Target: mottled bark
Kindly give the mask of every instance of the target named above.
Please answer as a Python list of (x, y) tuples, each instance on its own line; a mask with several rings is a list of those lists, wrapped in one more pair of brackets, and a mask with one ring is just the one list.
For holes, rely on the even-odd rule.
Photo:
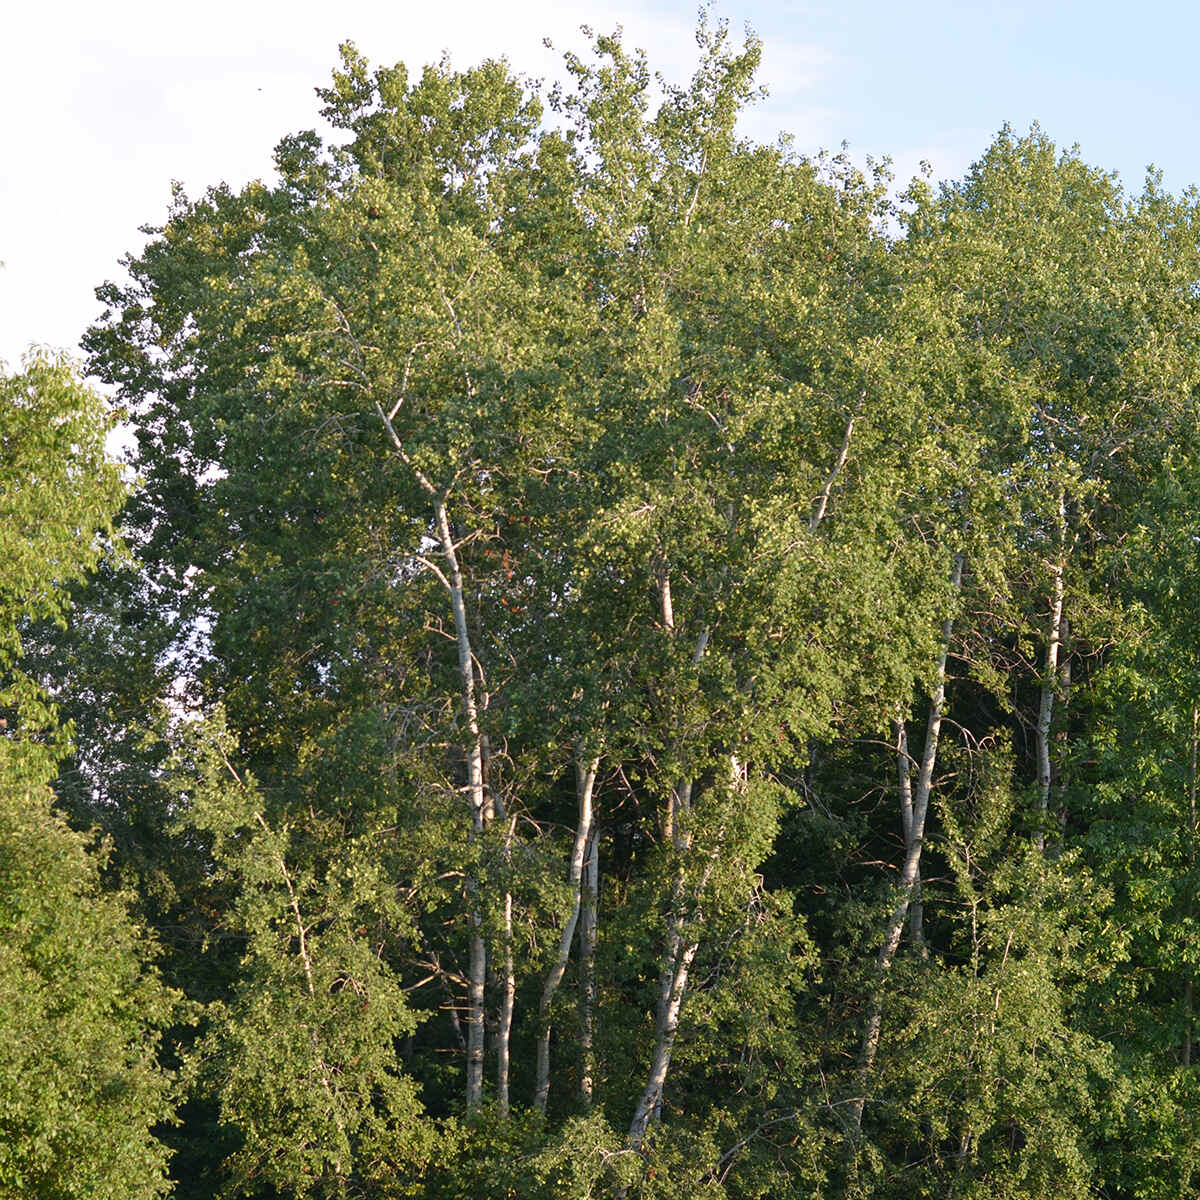
[(852, 415), (847, 422), (841, 446), (835, 464), (827, 478), (809, 520), (810, 531), (815, 531), (824, 519), (832, 491), (846, 464), (856, 418)]
[[(912, 757), (909, 750), (906, 721), (902, 717), (894, 721), (897, 749), (896, 754), (903, 836), (906, 855), (911, 851), (913, 839)], [(908, 917), (910, 938), (924, 956), (927, 952), (924, 941), (923, 920), (923, 906), (921, 898), (921, 880), (919, 865)]]
[[(475, 660), (468, 625), (463, 576), (444, 495), (409, 456), (392, 423), (396, 408), (388, 415), (377, 402), (376, 408), (397, 454), (431, 501), (438, 546), (445, 564), (445, 570), (427, 562), (447, 590), (452, 608), (466, 738), (464, 747), (467, 769), (467, 790), (471, 811), (471, 835), (478, 838), (493, 814), (484, 783), (483, 748), (476, 691)], [(468, 880), (467, 889), (471, 908), (468, 965), (467, 1060), (465, 1097), (467, 1113), (475, 1112), (482, 1103), (484, 1060), (484, 1024), (487, 953), (482, 931), (481, 899), (477, 880)]]
[(590, 1108), (593, 1098), (595, 1079), (595, 1002), (596, 998), (595, 955), (598, 937), (599, 858), (595, 822), (586, 847), (581, 885), (581, 903), (579, 927), (579, 976), (580, 1100), (585, 1108)]
[(512, 893), (506, 889), (503, 900), (502, 998), (496, 1037), (497, 1061), (497, 1104), (501, 1115), (507, 1115), (510, 1108), (510, 1088), (511, 1034), (515, 1000), (515, 971), (512, 944)]
[[(882, 1026), (884, 981), (898, 949), (905, 922), (918, 891), (920, 879), (920, 862), (944, 709), (946, 668), (953, 628), (953, 618), (949, 615), (944, 622), (935, 678), (926, 726), (926, 734), (915, 786), (911, 791), (906, 832), (906, 846), (897, 899), (888, 917), (876, 962), (877, 983), (869, 1003), (860, 1056), (859, 1094), (852, 1099), (850, 1109), (852, 1123), (855, 1129), (861, 1128), (867, 1088), (878, 1050)], [(955, 555), (952, 577), (953, 592), (956, 597), (962, 586), (963, 554)]]
[[(712, 862), (708, 864), (692, 899), (693, 912), (689, 915), (684, 858), (692, 848), (694, 836), (691, 820), (694, 781), (691, 777), (680, 780), (668, 793), (663, 820), (664, 837), (679, 858), (676, 880), (669, 909), (664, 953), (661, 961), (656, 1006), (655, 1033), (647, 1081), (637, 1105), (629, 1129), (629, 1143), (635, 1148), (641, 1145), (651, 1119), (660, 1110), (663, 1088), (669, 1067), (691, 965), (699, 946), (699, 939), (692, 933), (700, 924), (699, 900), (711, 872)], [(676, 633), (669, 573), (664, 570), (659, 579), (662, 626), (672, 635)], [(692, 666), (698, 666), (706, 653), (710, 634), (707, 628), (700, 633), (692, 653)]]
[(629, 1128), (629, 1143), (635, 1148), (641, 1147), (652, 1116), (661, 1104), (662, 1093), (669, 1067), (691, 965), (699, 945), (698, 939), (689, 935), (689, 926), (681, 912), (672, 915), (668, 929), (667, 948), (660, 976), (656, 1011), (655, 1034), (647, 1082), (640, 1097)]
[(1035, 843), (1039, 849), (1044, 849), (1045, 831), (1052, 781), (1051, 734), (1054, 712), (1055, 696), (1060, 686), (1059, 663), (1064, 617), (1064, 564), (1060, 558), (1054, 569), (1051, 591), (1051, 603), (1045, 659), (1040, 690), (1039, 712), (1036, 727), (1036, 746), (1038, 766), (1038, 811), (1040, 826), (1035, 835)]
[(550, 1012), (553, 999), (566, 971), (582, 904), (585, 860), (594, 825), (593, 796), (599, 761), (594, 755), (588, 762), (576, 760), (576, 787), (578, 807), (576, 830), (568, 872), (568, 881), (572, 889), (571, 905), (560, 934), (556, 957), (544, 982), (539, 1003), (534, 1107), (545, 1112), (550, 1084), (550, 1045), (551, 1031)]
[(1054, 772), (1051, 745), (1056, 699), (1064, 684), (1060, 663), (1066, 632), (1066, 619), (1064, 609), (1065, 578), (1067, 558), (1067, 521), (1066, 492), (1060, 489), (1057, 510), (1057, 557), (1053, 563), (1050, 590), (1050, 608), (1047, 625), (1046, 648), (1040, 684), (1039, 704), (1035, 735), (1038, 776), (1038, 812), (1039, 826), (1034, 836), (1034, 841), (1039, 850), (1044, 850)]

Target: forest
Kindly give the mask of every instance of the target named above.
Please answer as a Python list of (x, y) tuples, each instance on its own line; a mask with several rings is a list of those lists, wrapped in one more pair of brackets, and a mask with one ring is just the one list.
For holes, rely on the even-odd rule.
[[(615, 1200), (1179, 1200), (1200, 1188), (1200, 902), (1200, 193), (1169, 194), (1153, 172), (1136, 193), (1041, 131), (1003, 129), (959, 181), (894, 185), (888, 167), (741, 137), (762, 47), (702, 18), (692, 82), (670, 85), (617, 36), (594, 35), (554, 87), (516, 77), (505, 63), (374, 68), (348, 43), (319, 103), (329, 133), (299, 132), (278, 142), (275, 181), (184, 194), (100, 298), (81, 363), (35, 350), (0, 379), (0, 1196), (57, 1200), (398, 1200), (402, 1197)], [(118, 420), (136, 441), (122, 466), (103, 447)]]

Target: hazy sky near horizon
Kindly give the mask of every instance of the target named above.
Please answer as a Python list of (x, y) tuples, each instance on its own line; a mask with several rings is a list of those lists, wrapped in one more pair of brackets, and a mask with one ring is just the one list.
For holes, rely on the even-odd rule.
[[(193, 195), (222, 179), (235, 186), (271, 173), (271, 150), (281, 135), (320, 124), (313, 88), (326, 82), (340, 42), (350, 39), (374, 62), (418, 67), (448, 52), (457, 66), (504, 54), (517, 71), (544, 78), (558, 75), (562, 49), (583, 49), (582, 23), (604, 32), (622, 24), (627, 43), (645, 47), (652, 67), (682, 83), (694, 64), (694, 0), (480, 2), (223, 0), (188, 6), (141, 0), (45, 0), (9, 8), (0, 26), (0, 359), (13, 367), (32, 343), (74, 352), (83, 329), (100, 311), (92, 291), (107, 278), (120, 278), (119, 258), (144, 244), (138, 227), (163, 220), (175, 179)], [(766, 140), (789, 131), (802, 153), (849, 143), (853, 155), (890, 155), (905, 179), (927, 158), (940, 178), (960, 176), (1005, 121), (1023, 130), (1036, 120), (1061, 145), (1080, 144), (1084, 158), (1139, 188), (1146, 165), (1155, 163), (1175, 191), (1200, 180), (1196, 130), (1200, 86), (1193, 62), (1200, 29), (1200, 5), (1150, 0), (1136, 9), (1108, 1), (979, 3), (932, 0), (899, 5), (889, 0), (721, 0), (712, 11), (739, 32), (748, 24), (764, 41), (762, 80), (771, 91), (742, 124), (747, 135)]]

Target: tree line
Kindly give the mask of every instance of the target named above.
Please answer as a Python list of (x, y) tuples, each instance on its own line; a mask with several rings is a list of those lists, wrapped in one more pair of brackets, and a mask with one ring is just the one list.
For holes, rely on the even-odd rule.
[(0, 1193), (25, 1196), (829, 1198), (1179, 1197), (1195, 1186), (1199, 699), (1200, 195), (1169, 195), (1153, 173), (1136, 195), (1042, 133), (1003, 130), (960, 181), (892, 193), (887, 169), (741, 138), (761, 48), (702, 20), (691, 84), (656, 83), (644, 56), (600, 35), (552, 89), (515, 77), (504, 63), (373, 69), (349, 44), (320, 101), (331, 136), (294, 134), (276, 148), (277, 181), (176, 198), (83, 340), (88, 371), (113, 389), (137, 437), (132, 484), (103, 458), (104, 408), (62, 361), (36, 355), (0, 383), (0, 773)]

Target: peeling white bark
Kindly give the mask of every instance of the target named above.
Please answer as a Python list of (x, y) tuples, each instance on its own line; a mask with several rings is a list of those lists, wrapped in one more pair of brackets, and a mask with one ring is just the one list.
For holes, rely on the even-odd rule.
[(1061, 557), (1055, 567), (1052, 581), (1051, 604), (1045, 661), (1040, 693), (1039, 711), (1036, 729), (1036, 744), (1038, 764), (1038, 810), (1041, 826), (1033, 838), (1038, 849), (1044, 849), (1045, 840), (1044, 829), (1048, 811), (1052, 779), (1052, 766), (1050, 746), (1055, 696), (1060, 685), (1059, 672), (1059, 660), (1062, 641), (1064, 614), (1064, 565)]
[[(900, 877), (899, 897), (886, 922), (883, 940), (877, 955), (877, 984), (869, 1004), (860, 1057), (859, 1078), (859, 1094), (851, 1101), (850, 1112), (854, 1129), (860, 1129), (868, 1084), (877, 1054), (881, 1035), (883, 1003), (883, 983), (898, 949), (905, 921), (918, 894), (920, 879), (920, 861), (944, 708), (946, 667), (953, 627), (953, 618), (948, 616), (943, 625), (934, 689), (931, 694), (925, 741), (918, 769), (916, 785), (912, 790), (906, 825), (906, 849)], [(955, 555), (952, 579), (953, 594), (957, 596), (962, 586), (963, 554)], [(904, 810), (902, 786), (902, 815)]]
[(598, 935), (598, 912), (599, 866), (596, 830), (593, 822), (591, 835), (586, 846), (582, 878), (579, 938), (579, 962), (580, 984), (579, 1007), (580, 1041), (580, 1099), (585, 1109), (591, 1108), (595, 1081), (595, 1033), (594, 1029), (596, 989), (594, 962)]
[(515, 972), (512, 945), (512, 893), (506, 890), (503, 901), (503, 990), (500, 1014), (496, 1037), (497, 1053), (497, 1105), (501, 1116), (507, 1116), (510, 1108), (509, 1079), (510, 1075), (511, 1037), (515, 998)]
[(587, 762), (576, 760), (576, 787), (578, 806), (577, 824), (568, 873), (568, 880), (572, 888), (572, 905), (561, 930), (556, 958), (543, 984), (538, 1013), (538, 1032), (534, 1105), (539, 1111), (545, 1112), (550, 1086), (550, 1040), (551, 1034), (550, 1011), (554, 997), (566, 971), (583, 901), (583, 880), (586, 854), (593, 837), (594, 818), (593, 795), (600, 758), (594, 756)]
[(810, 531), (815, 531), (824, 519), (832, 491), (847, 461), (856, 417), (852, 415), (848, 421), (838, 456), (834, 466), (827, 478), (809, 521)]
[[(694, 909), (689, 919), (683, 868), (681, 860), (669, 910), (666, 943), (660, 969), (655, 1022), (655, 1034), (648, 1077), (630, 1124), (628, 1138), (631, 1148), (640, 1147), (651, 1119), (659, 1112), (692, 962), (699, 947), (699, 939), (692, 933), (702, 922), (699, 901), (714, 864), (710, 861), (694, 894)], [(663, 820), (664, 837), (681, 857), (692, 849), (694, 834), (690, 820), (694, 780), (686, 777), (669, 790)], [(673, 636), (675, 625), (669, 573), (664, 570), (659, 579), (662, 626)], [(698, 666), (706, 653), (710, 635), (706, 627), (698, 636), (692, 655), (692, 666)]]
[[(444, 496), (409, 456), (391, 418), (376, 401), (377, 410), (399, 459), (406, 465), (431, 501), (436, 534), (446, 570), (437, 572), (449, 595), (454, 620), (464, 718), (467, 732), (465, 741), (472, 836), (479, 837), (493, 814), (484, 784), (483, 745), (480, 727), (473, 652), (467, 618), (463, 577)], [(467, 1062), (465, 1098), (467, 1113), (475, 1112), (482, 1103), (484, 1059), (484, 1017), (487, 953), (483, 936), (478, 881), (467, 881), (472, 906), (468, 958)]]
[[(903, 836), (906, 856), (911, 850), (913, 842), (913, 828), (912, 759), (909, 749), (906, 722), (902, 716), (894, 721), (897, 750), (896, 754)], [(914, 894), (909, 913), (909, 937), (918, 948), (924, 956), (927, 952), (924, 941), (923, 922), (923, 905), (921, 901), (921, 879), (918, 865)]]
[(652, 1116), (661, 1103), (662, 1093), (669, 1067), (691, 964), (698, 949), (698, 939), (684, 937), (685, 926), (682, 917), (673, 918), (668, 935), (667, 960), (660, 977), (655, 1030), (655, 1038), (648, 1078), (629, 1127), (629, 1143), (634, 1149), (641, 1146)]

